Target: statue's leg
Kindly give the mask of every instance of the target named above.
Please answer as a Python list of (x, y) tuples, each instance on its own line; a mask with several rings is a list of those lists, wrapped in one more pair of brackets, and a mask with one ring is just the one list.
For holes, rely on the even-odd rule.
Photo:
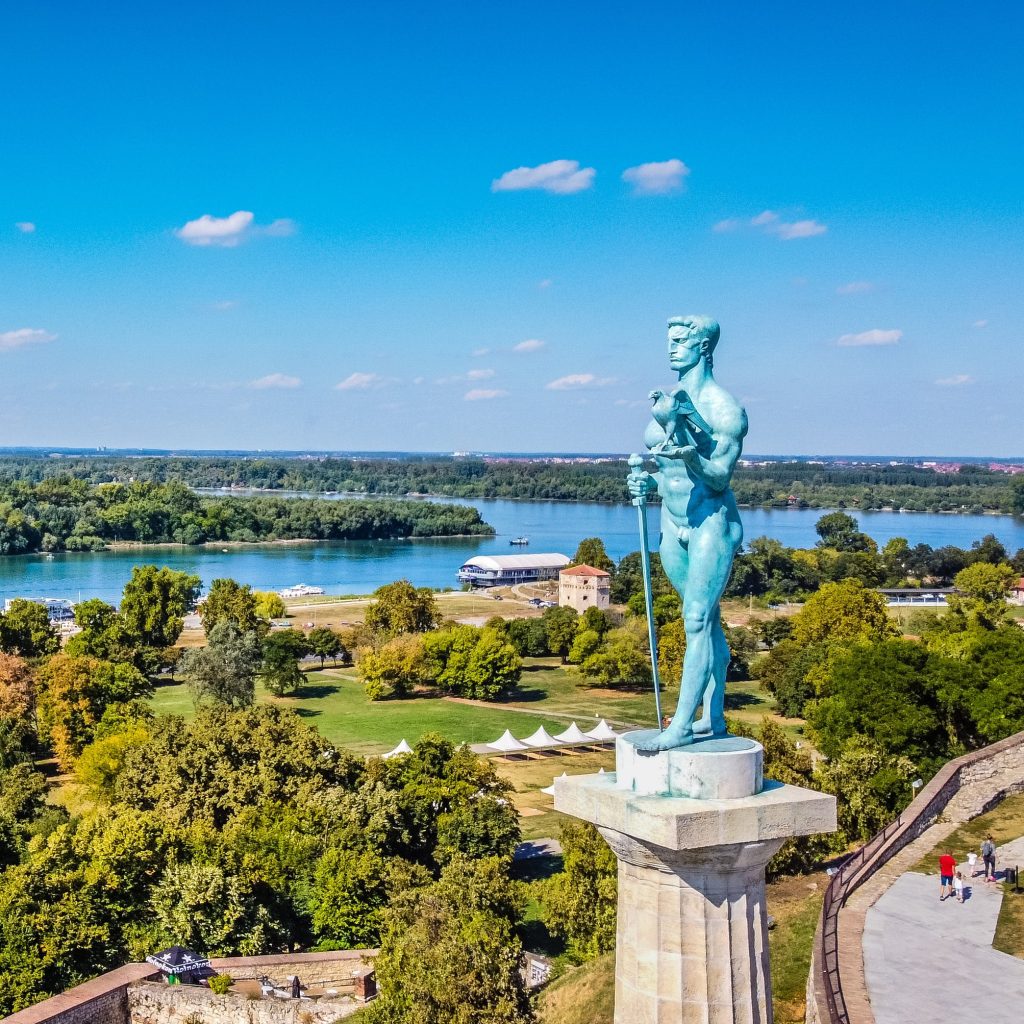
[[(689, 569), (688, 528), (679, 529), (669, 518), (663, 508), (661, 543), (659, 549), (663, 570), (683, 601)], [(692, 702), (686, 695), (686, 661), (684, 656), (683, 674), (680, 683), (680, 696), (670, 725), (653, 740), (643, 745), (644, 749), (666, 749), (692, 742), (692, 733), (689, 727), (692, 716), (686, 717), (681, 711)]]
[[(713, 516), (689, 531), (687, 570), (683, 592), (683, 616), (687, 640), (680, 697), (673, 722), (651, 745), (661, 750), (692, 743), (695, 735), (723, 735), (726, 731), (724, 716), (725, 677), (729, 659), (729, 651), (721, 626), (720, 600), (728, 581), (735, 546), (724, 516)], [(694, 724), (697, 709), (702, 703), (706, 720)]]

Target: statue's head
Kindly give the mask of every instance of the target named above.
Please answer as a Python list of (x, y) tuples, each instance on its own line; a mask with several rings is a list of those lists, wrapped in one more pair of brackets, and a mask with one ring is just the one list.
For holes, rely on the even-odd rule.
[(720, 327), (717, 321), (710, 317), (698, 315), (675, 316), (668, 320), (668, 343), (670, 363), (674, 369), (684, 372), (704, 357), (710, 366), (720, 335)]

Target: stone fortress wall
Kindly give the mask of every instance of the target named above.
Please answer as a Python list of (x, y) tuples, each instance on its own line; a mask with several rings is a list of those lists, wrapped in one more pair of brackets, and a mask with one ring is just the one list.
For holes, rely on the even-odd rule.
[(339, 997), (321, 1001), (261, 998), (231, 993), (220, 997), (204, 986), (165, 984), (154, 965), (136, 962), (102, 975), (3, 1019), (3, 1024), (192, 1024), (201, 1018), (202, 1024), (329, 1024), (365, 1005), (357, 993), (361, 980), (371, 973), (376, 950), (350, 950), (344, 951), (212, 959), (210, 967), (239, 981), (268, 977), (278, 987), (288, 989), (290, 976), (297, 975), (304, 986), (337, 990)]

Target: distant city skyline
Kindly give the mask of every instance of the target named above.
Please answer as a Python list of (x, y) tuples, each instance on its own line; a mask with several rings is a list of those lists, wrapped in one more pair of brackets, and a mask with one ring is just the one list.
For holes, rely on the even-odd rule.
[(525, 1), (513, 9), (387, 2), (371, 5), (234, 3), (82, 8), (45, 0), (7, 12), (0, 206), (0, 446), (374, 451), (627, 452), (639, 447), (651, 388), (670, 382), (663, 340), (668, 315), (709, 312), (723, 324), (715, 375), (749, 410), (748, 454), (938, 453), (937, 459), (1021, 457), (1024, 374), (1024, 227), (1017, 170), (1024, 161), (1024, 89), (1018, 71), (1024, 11), (1008, 5), (907, 2), (843, 12), (797, 3), (710, 10), (703, 5), (653, 2), (620, 18), (587, 4)]

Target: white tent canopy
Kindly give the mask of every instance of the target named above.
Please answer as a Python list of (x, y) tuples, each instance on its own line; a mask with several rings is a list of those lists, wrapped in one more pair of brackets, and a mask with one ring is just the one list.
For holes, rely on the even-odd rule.
[(497, 740), (486, 745), (490, 748), (502, 752), (513, 752), (528, 749), (526, 745), (513, 737), (509, 729), (506, 729), (502, 736)]
[(557, 745), (559, 741), (550, 735), (542, 725), (531, 735), (521, 741), (528, 746), (533, 747), (540, 747)]
[[(541, 792), (553, 796), (555, 792), (555, 779), (550, 786), (542, 789)], [(563, 772), (558, 778), (568, 778), (567, 772)]]
[(605, 719), (601, 719), (597, 726), (593, 729), (586, 733), (587, 737), (596, 741), (603, 742), (608, 742), (614, 740), (618, 735), (607, 723)]
[(569, 728), (554, 737), (555, 740), (560, 743), (585, 743), (592, 740), (580, 730), (576, 722), (574, 720)]
[(403, 739), (394, 749), (382, 755), (383, 759), (388, 759), (403, 754), (413, 753), (412, 748), (403, 737)]

